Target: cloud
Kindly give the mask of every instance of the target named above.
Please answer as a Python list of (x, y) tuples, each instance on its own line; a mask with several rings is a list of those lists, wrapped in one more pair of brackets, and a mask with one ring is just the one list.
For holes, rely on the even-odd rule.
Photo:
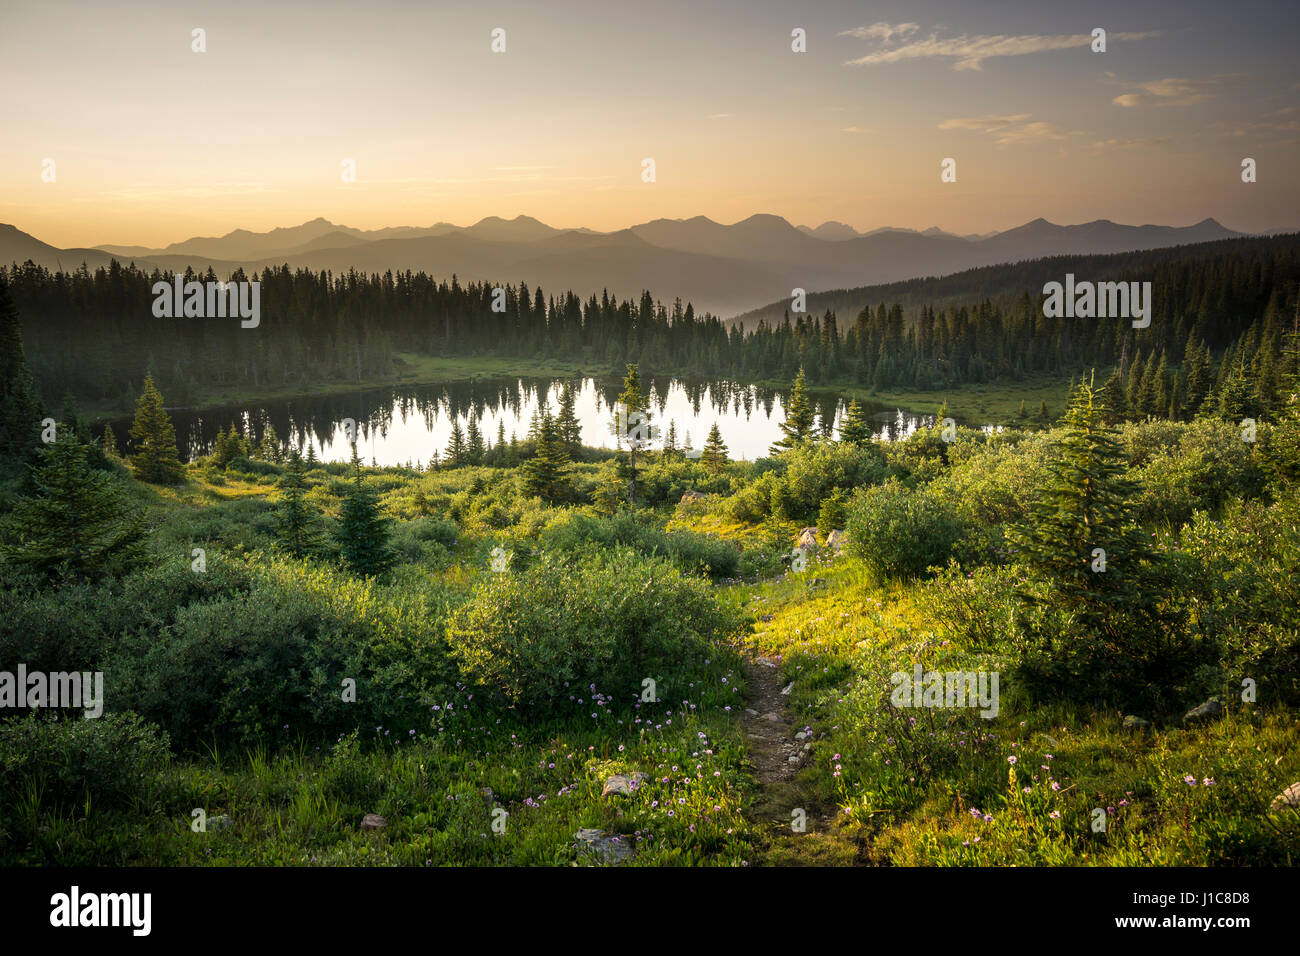
[(895, 25), (891, 25), (885, 22), (878, 22), (870, 26), (853, 28), (849, 30), (842, 31), (836, 36), (849, 36), (861, 39), (876, 39), (884, 41), (888, 41), (896, 37), (903, 38), (917, 32), (920, 28), (918, 23), (906, 23)]
[(1241, 74), (1220, 74), (1204, 78), (1165, 78), (1137, 84), (1141, 92), (1130, 92), (1115, 97), (1111, 102), (1115, 105), (1131, 109), (1142, 105), (1177, 106), (1192, 105), (1205, 102), (1213, 98), (1217, 89), (1223, 86), (1226, 81), (1239, 78)]
[[(986, 59), (1006, 57), (1091, 46), (1091, 34), (1055, 35), (965, 35), (944, 38), (933, 32), (923, 38), (908, 39), (920, 27), (911, 23), (895, 25), (877, 23), (867, 27), (860, 27), (838, 34), (873, 41), (881, 48), (865, 55), (845, 62), (846, 67), (893, 63), (916, 59), (939, 58), (955, 60), (954, 69), (981, 70)], [(1136, 41), (1160, 35), (1158, 31), (1108, 34), (1107, 41)]]
[(849, 126), (841, 128), (841, 132), (850, 133), (870, 133), (874, 131), (872, 129), (855, 126)]
[(1171, 141), (1167, 138), (1114, 138), (1110, 139), (1097, 141), (1091, 144), (1093, 149), (1103, 150), (1133, 148), (1148, 148), (1166, 145)]
[(722, 119), (734, 117), (736, 114), (728, 112), (721, 113), (709, 114), (706, 118), (711, 119)]
[(1003, 145), (1062, 140), (1074, 135), (1079, 135), (1079, 131), (1065, 130), (1053, 123), (1045, 121), (1028, 122), (1031, 114), (1015, 114), (1006, 116), (988, 115), (980, 117), (954, 118), (941, 122), (938, 128), (946, 130), (957, 129), (977, 132), (993, 136), (996, 143)]

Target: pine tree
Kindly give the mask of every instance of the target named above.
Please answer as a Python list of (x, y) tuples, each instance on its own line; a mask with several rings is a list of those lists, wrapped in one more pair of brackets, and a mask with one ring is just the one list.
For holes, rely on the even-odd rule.
[(223, 469), (227, 468), (232, 461), (240, 455), (241, 449), (239, 437), (232, 422), (229, 429), (224, 431), (219, 430), (213, 446), (212, 461), (215, 466)]
[(728, 449), (723, 440), (716, 420), (712, 425), (702, 451), (701, 462), (712, 474), (717, 475), (724, 471), (728, 460), (727, 453)]
[(174, 484), (181, 481), (183, 473), (177, 450), (174, 428), (163, 406), (163, 398), (154, 385), (152, 377), (146, 376), (143, 392), (138, 401), (136, 414), (130, 432), (135, 451), (130, 462), (135, 475), (141, 481), (158, 484)]
[(106, 424), (101, 439), (101, 447), (105, 455), (114, 458), (119, 458), (119, 452), (115, 435), (110, 424)]
[(871, 439), (871, 431), (864, 412), (857, 400), (852, 399), (840, 424), (840, 442), (847, 444), (864, 445)]
[(308, 487), (305, 477), (305, 464), (297, 448), (292, 448), (285, 469), (279, 483), (280, 500), (276, 512), (276, 528), (282, 546), (295, 557), (302, 557), (311, 552), (316, 544), (318, 535), (315, 523), (316, 514), (304, 498)]
[(0, 466), (16, 472), (34, 459), (37, 454), (41, 415), (41, 409), (32, 392), (32, 379), (26, 360), (19, 317), (8, 293), (7, 283), (0, 277)]
[(644, 430), (648, 428), (646, 421), (646, 400), (640, 384), (639, 369), (636, 364), (627, 364), (622, 393), (618, 396), (619, 410), (616, 414), (624, 416), (622, 422), (616, 422), (616, 429), (619, 433), (619, 439), (627, 441), (629, 454), (625, 467), (620, 468), (621, 475), (629, 482), (629, 501), (635, 505), (637, 498), (637, 449), (645, 444)]
[(273, 424), (268, 422), (264, 430), (259, 449), (259, 455), (263, 460), (279, 464), (284, 459), (279, 439)]
[(458, 420), (453, 422), (450, 442), (445, 456), (447, 464), (452, 467), (457, 467), (466, 463), (466, 448), (465, 437)]
[(477, 416), (470, 414), (468, 422), (465, 443), (465, 453), (466, 464), (477, 465), (481, 464), (485, 453), (483, 438), (478, 423)]
[[(1138, 487), (1126, 477), (1126, 458), (1113, 429), (1104, 424), (1105, 411), (1090, 381), (1081, 385), (1071, 398), (1064, 421), (1065, 435), (1057, 444), (1048, 470), (1050, 478), (1027, 513), (1027, 522), (1013, 527), (1009, 533), (1029, 565), (1055, 583), (1067, 599), (1090, 602), (1097, 598), (1108, 601), (1131, 596), (1131, 591), (1119, 585), (1133, 581), (1138, 565), (1149, 557), (1150, 551), (1134, 516)], [(1104, 550), (1105, 571), (1093, 570), (1098, 557), (1095, 548)]]
[(556, 428), (560, 439), (565, 445), (570, 457), (576, 456), (581, 448), (581, 426), (576, 414), (575, 406), (576, 398), (572, 383), (566, 382), (561, 392), (559, 408), (556, 417)]
[(547, 408), (540, 417), (534, 455), (523, 463), (523, 487), (526, 495), (540, 497), (545, 501), (552, 504), (560, 503), (570, 497), (571, 489), (569, 478), (569, 459), (566, 446), (561, 437), (557, 423)]
[(307, 455), (305, 460), (308, 467), (315, 467), (318, 463), (318, 459), (314, 445), (315, 444), (309, 442), (308, 447)]
[(807, 395), (805, 373), (801, 366), (793, 384), (791, 394), (785, 405), (785, 419), (780, 426), (783, 437), (771, 446), (771, 453), (775, 455), (792, 449), (812, 439), (813, 435), (814, 411)]
[(354, 443), (352, 447), (353, 484), (342, 501), (336, 536), (344, 566), (352, 573), (364, 577), (382, 577), (396, 562), (396, 556), (389, 546), (389, 520), (382, 515), (375, 492), (364, 484), (357, 448)]
[(1184, 368), (1185, 391), (1182, 406), (1182, 416), (1188, 419), (1194, 418), (1201, 408), (1212, 387), (1213, 380), (1209, 353), (1205, 346), (1189, 336), (1185, 351)]
[(664, 441), (663, 450), (663, 455), (665, 459), (671, 460), (677, 458), (678, 447), (677, 443), (678, 441), (675, 420), (670, 420), (669, 427)]
[(115, 477), (91, 467), (88, 460), (91, 447), (69, 429), (43, 448), (38, 466), (33, 471), (34, 496), (21, 499), (0, 527), (0, 553), (6, 560), (49, 574), (69, 574), (79, 582), (101, 575), (111, 569), (123, 570), (136, 560), (144, 534), (144, 513), (132, 511)]
[(1041, 399), (1039, 408), (1036, 413), (1036, 418), (1039, 422), (1048, 423), (1051, 417), (1046, 401)]

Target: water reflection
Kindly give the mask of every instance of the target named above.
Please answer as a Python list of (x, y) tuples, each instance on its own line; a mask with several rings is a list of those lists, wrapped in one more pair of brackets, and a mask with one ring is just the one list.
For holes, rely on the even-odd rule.
[[(306, 452), (313, 447), (321, 460), (347, 460), (351, 455), (344, 419), (355, 420), (359, 451), (364, 461), (387, 465), (428, 462), (435, 451), (446, 452), (454, 421), (465, 431), (473, 418), (488, 444), (526, 438), (532, 418), (544, 402), (555, 413), (567, 380), (575, 388), (575, 407), (585, 446), (614, 447), (610, 425), (622, 380), (590, 378), (561, 379), (510, 377), (432, 385), (366, 389), (357, 392), (193, 410), (171, 410), (182, 456), (191, 459), (210, 453), (218, 433), (237, 423), (258, 443), (270, 425), (280, 440)], [(780, 433), (786, 391), (726, 381), (696, 381), (662, 378), (642, 382), (650, 399), (651, 417), (665, 435), (673, 423), (680, 446), (699, 447), (716, 421), (733, 460), (764, 457)], [(887, 440), (904, 436), (934, 419), (901, 411), (893, 406), (859, 401), (877, 424), (876, 435)], [(838, 426), (848, 404), (834, 392), (812, 392), (811, 396), (819, 427)], [(129, 420), (111, 422), (118, 437), (128, 434)]]

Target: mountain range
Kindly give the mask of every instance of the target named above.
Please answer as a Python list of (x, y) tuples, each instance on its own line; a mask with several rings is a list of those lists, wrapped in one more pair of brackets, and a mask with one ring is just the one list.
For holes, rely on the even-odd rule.
[(704, 310), (727, 318), (790, 296), (792, 289), (833, 290), (948, 274), (968, 269), (1058, 255), (1093, 255), (1196, 243), (1242, 236), (1209, 218), (1190, 226), (1125, 225), (1106, 220), (1063, 226), (1039, 218), (1004, 232), (959, 236), (934, 228), (921, 231), (885, 227), (864, 234), (838, 221), (797, 227), (779, 216), (760, 214), (727, 226), (702, 216), (686, 219), (658, 219), (613, 232), (556, 228), (524, 215), (508, 220), (491, 216), (467, 227), (441, 222), (425, 227), (393, 227), (367, 231), (339, 225), (322, 218), (261, 233), (238, 229), (219, 237), (195, 237), (157, 249), (133, 246), (58, 249), (10, 225), (0, 225), (0, 263), (32, 261), (52, 269), (106, 266), (113, 258), (145, 269), (213, 271), (224, 276), (238, 266), (250, 271), (278, 265), (341, 272), (424, 271), (437, 277), (541, 286), (546, 294), (572, 290), (584, 298), (602, 290), (632, 299), (647, 289), (666, 302), (678, 297)]

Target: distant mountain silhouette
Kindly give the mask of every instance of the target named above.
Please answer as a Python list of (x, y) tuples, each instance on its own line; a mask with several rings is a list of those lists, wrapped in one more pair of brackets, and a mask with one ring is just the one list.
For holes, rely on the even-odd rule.
[(606, 234), (586, 229), (558, 229), (523, 214), (509, 220), (490, 216), (466, 228), (443, 222), (426, 227), (395, 227), (365, 231), (319, 219), (259, 234), (240, 228), (220, 237), (195, 237), (155, 250), (131, 245), (59, 250), (11, 226), (0, 227), (0, 262), (24, 262), (27, 258), (50, 268), (100, 267), (115, 257), (147, 268), (213, 270), (218, 273), (286, 264), (318, 270), (422, 270), (439, 277), (540, 286), (547, 292), (574, 291), (583, 297), (606, 290), (621, 297), (637, 297), (645, 288), (666, 299), (679, 297), (701, 310), (729, 317), (789, 297), (794, 287), (810, 291), (848, 289), (1057, 255), (1095, 255), (1210, 241), (1240, 236), (1210, 218), (1188, 227), (1122, 225), (1104, 219), (1077, 225), (1057, 225), (1040, 218), (992, 235), (959, 237), (933, 227), (924, 231), (885, 228), (863, 234), (842, 223), (826, 222), (815, 228), (796, 227), (780, 216), (759, 214), (727, 226), (702, 216), (685, 219), (658, 219)]

